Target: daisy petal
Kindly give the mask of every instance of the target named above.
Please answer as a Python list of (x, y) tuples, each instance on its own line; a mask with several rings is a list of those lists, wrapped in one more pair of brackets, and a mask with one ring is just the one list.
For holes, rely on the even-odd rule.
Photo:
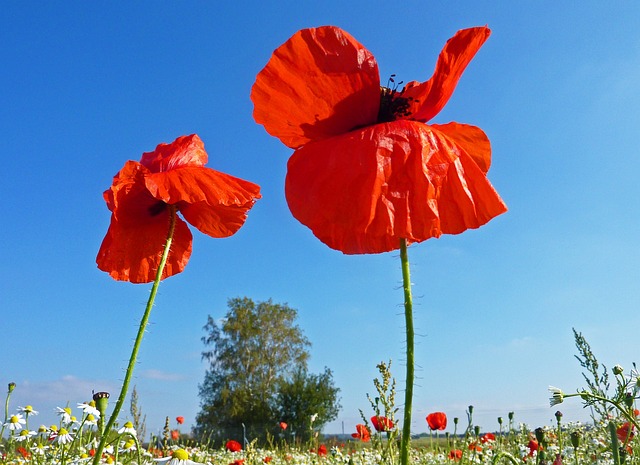
[(337, 27), (326, 26), (299, 31), (275, 51), (270, 60), (257, 76), (251, 95), (254, 106), (253, 116), (257, 123), (263, 124), (268, 133), (278, 138), (288, 147), (297, 148), (310, 141), (321, 139), (344, 133), (354, 128), (374, 123), (377, 117), (380, 97), (379, 76), (377, 64), (373, 55), (350, 35)]

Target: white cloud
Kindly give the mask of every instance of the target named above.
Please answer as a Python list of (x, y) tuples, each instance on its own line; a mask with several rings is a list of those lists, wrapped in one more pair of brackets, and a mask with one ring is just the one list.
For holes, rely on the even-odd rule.
[(149, 369), (141, 372), (141, 377), (149, 379), (164, 381), (180, 381), (186, 378), (184, 375), (176, 373), (170, 373), (155, 369)]

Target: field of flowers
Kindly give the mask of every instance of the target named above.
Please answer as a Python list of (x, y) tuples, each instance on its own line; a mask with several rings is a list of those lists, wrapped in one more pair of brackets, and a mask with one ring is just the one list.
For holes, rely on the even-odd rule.
[[(179, 432), (184, 418), (167, 419), (162, 436), (140, 437), (130, 420), (109, 431), (103, 430), (107, 396), (97, 392), (91, 402), (77, 403), (76, 408), (57, 407), (58, 420), (57, 424), (34, 426), (39, 412), (31, 405), (10, 409), (10, 398), (17, 385), (10, 383), (5, 403), (5, 420), (1, 425), (0, 464), (82, 464), (95, 462), (100, 438), (107, 437), (99, 463), (114, 464), (144, 464), (167, 463), (172, 465), (197, 463), (230, 465), (359, 464), (399, 464), (400, 432), (395, 419), (379, 414), (379, 397), (371, 403), (378, 415), (363, 420), (349, 438), (315, 436), (305, 444), (289, 442), (285, 434), (259, 445), (256, 441), (242, 443), (231, 439), (222, 444), (214, 445)], [(514, 422), (514, 412), (509, 412), (506, 419), (498, 418), (499, 431), (481, 433), (482, 427), (473, 424), (473, 406), (468, 407), (465, 426), (460, 424), (459, 418), (453, 418), (454, 433), (443, 433), (449, 421), (445, 412), (433, 412), (425, 418), (431, 432), (429, 436), (412, 439), (409, 458), (411, 464), (490, 464), (501, 463), (524, 464), (640, 464), (640, 446), (635, 436), (640, 411), (633, 408), (635, 398), (640, 388), (640, 373), (634, 368), (627, 376), (617, 364), (612, 371), (616, 381), (615, 395), (605, 396), (600, 383), (608, 381), (606, 372), (588, 383), (589, 388), (568, 394), (558, 388), (550, 387), (550, 403), (553, 408), (569, 397), (579, 397), (594, 414), (594, 424), (564, 423), (561, 411), (555, 412), (557, 427), (534, 428)], [(389, 407), (388, 385), (377, 384), (385, 410)], [(280, 423), (283, 434), (287, 427), (286, 423)], [(597, 414), (605, 414), (599, 421), (595, 419)]]

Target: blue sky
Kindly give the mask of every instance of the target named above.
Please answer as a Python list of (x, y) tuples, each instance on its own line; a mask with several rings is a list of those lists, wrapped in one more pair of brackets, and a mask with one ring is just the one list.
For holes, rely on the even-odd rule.
[[(370, 412), (365, 393), (372, 393), (377, 363), (391, 359), (400, 390), (404, 379), (401, 274), (398, 253), (350, 257), (327, 248), (289, 214), (284, 197), (285, 163), (292, 152), (253, 122), (250, 86), (274, 49), (301, 28), (332, 24), (347, 30), (377, 56), (382, 78), (394, 74), (404, 81), (428, 79), (444, 42), (460, 28), (486, 24), (494, 31), (463, 76), (453, 98), (433, 122), (456, 121), (480, 126), (492, 140), (493, 164), (488, 176), (511, 210), (483, 228), (414, 245), (409, 249), (414, 287), (418, 375), (414, 401), (414, 432), (426, 431), (425, 415), (435, 410), (465, 419), (465, 407), (474, 404), (476, 422), (486, 431), (497, 429), (496, 418), (515, 410), (515, 419), (536, 426), (552, 423), (554, 410), (548, 407), (548, 384), (571, 391), (583, 385), (570, 328), (582, 330), (602, 363), (626, 367), (638, 358), (640, 232), (637, 134), (640, 127), (640, 4), (635, 2), (562, 2), (416, 1), (398, 2), (293, 1), (273, 2), (176, 2), (169, 6), (151, 2), (8, 2), (0, 19), (0, 151), (3, 169), (0, 280), (0, 387), (17, 382), (10, 409), (30, 404), (41, 413), (35, 422), (52, 423), (54, 407), (89, 400), (92, 388), (117, 394), (150, 286), (116, 282), (95, 267), (95, 257), (110, 220), (102, 194), (124, 162), (184, 134), (198, 133), (206, 145), (210, 167), (261, 184), (263, 195), (236, 236), (216, 240), (195, 232), (193, 255), (184, 273), (162, 282), (134, 377), (149, 432), (161, 429), (165, 417), (185, 416), (188, 428), (199, 409), (198, 388), (207, 367), (199, 360), (207, 315), (224, 316), (227, 299), (240, 296), (285, 303), (299, 310), (299, 323), (312, 344), (311, 371), (332, 368), (344, 408), (325, 432), (353, 432), (361, 409)], [(588, 418), (577, 400), (561, 406), (567, 421)]]

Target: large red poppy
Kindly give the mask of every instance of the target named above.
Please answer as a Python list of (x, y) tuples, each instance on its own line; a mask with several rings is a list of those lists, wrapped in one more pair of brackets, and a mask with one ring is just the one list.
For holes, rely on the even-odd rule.
[(254, 119), (295, 152), (289, 161), (285, 187), (287, 201), (292, 214), (328, 246), (348, 254), (379, 253), (400, 248), (400, 238), (417, 243), (444, 233), (455, 234), (481, 226), (507, 209), (486, 177), (491, 159), (490, 142), (478, 127), (456, 123), (426, 125), (446, 104), (465, 68), (491, 33), (486, 26), (461, 30), (447, 42), (438, 59), (433, 76), (426, 83), (410, 82), (401, 90), (381, 86), (377, 63), (373, 55), (350, 35), (337, 27), (326, 26), (299, 31), (275, 51), (267, 64), (258, 75), (251, 94), (254, 105)]
[[(114, 178), (112, 186), (103, 195), (112, 214), (109, 228), (100, 248), (97, 259), (98, 268), (109, 273), (114, 279), (139, 283), (152, 282), (155, 278), (168, 233), (172, 206), (180, 212), (185, 220), (203, 233), (216, 238), (231, 236), (245, 223), (248, 211), (260, 196), (259, 185), (204, 167), (208, 157), (201, 140), (196, 134), (180, 137), (170, 144), (159, 144), (155, 151), (144, 153), (140, 162), (128, 161)], [(173, 240), (162, 279), (180, 273), (187, 264), (192, 248), (192, 235), (186, 223), (177, 216)]]
[(445, 430), (447, 425), (447, 415), (443, 412), (434, 412), (427, 415), (426, 420), (430, 429), (433, 430)]

